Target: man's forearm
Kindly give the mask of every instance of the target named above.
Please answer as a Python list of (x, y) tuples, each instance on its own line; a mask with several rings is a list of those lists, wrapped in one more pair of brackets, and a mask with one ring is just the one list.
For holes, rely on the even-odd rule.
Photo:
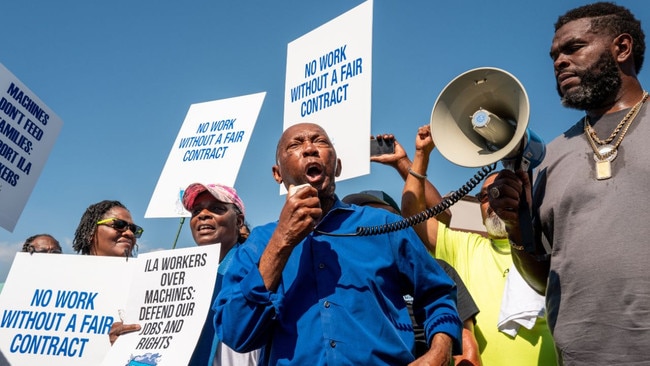
[(263, 279), (267, 290), (274, 292), (278, 287), (282, 277), (282, 272), (288, 260), (293, 248), (287, 245), (283, 245), (281, 241), (276, 238), (275, 232), (264, 251), (260, 259), (260, 262), (258, 268)]
[(521, 275), (528, 284), (532, 288), (541, 295), (545, 295), (548, 277), (550, 269), (550, 260), (546, 259), (540, 260), (522, 249), (515, 249), (514, 246), (511, 250), (513, 263)]
[(521, 232), (517, 225), (512, 225), (508, 229), (511, 246), (511, 252), (513, 263), (526, 282), (537, 292), (542, 295), (545, 294), (550, 267), (550, 259), (541, 259), (527, 252), (522, 245), (523, 241)]

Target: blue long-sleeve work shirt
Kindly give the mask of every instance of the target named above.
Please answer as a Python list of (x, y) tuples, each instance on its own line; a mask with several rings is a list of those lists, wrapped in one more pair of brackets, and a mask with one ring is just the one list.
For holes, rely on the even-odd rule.
[(371, 236), (331, 236), (318, 233), (355, 233), (358, 226), (374, 226), (402, 219), (384, 210), (368, 207), (350, 206), (338, 200), (333, 209), (321, 220), (316, 229), (295, 247), (282, 273), (282, 280), (276, 292), (268, 292), (258, 269), (260, 258), (278, 222), (255, 228), (248, 239), (235, 254), (223, 282), (223, 286), (214, 304), (216, 333), (225, 344), (238, 351), (246, 351), (265, 346), (260, 364), (283, 365), (405, 365), (413, 360), (414, 335), (411, 320), (403, 298), (403, 294), (413, 294), (415, 315), (423, 324), (429, 342), (435, 333), (441, 332), (452, 336), (455, 352), (461, 351), (461, 324), (455, 305), (456, 288), (453, 282), (427, 252), (412, 228), (386, 234)]

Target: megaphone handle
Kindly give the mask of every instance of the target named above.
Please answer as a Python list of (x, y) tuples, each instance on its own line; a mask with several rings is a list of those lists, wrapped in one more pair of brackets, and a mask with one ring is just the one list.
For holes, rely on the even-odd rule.
[(521, 155), (512, 158), (502, 159), (501, 162), (505, 169), (515, 172), (518, 170), (521, 170), (528, 171), (528, 168), (524, 169), (523, 158)]
[[(524, 191), (520, 198), (518, 212), (520, 233), (521, 231), (522, 245), (524, 246), (524, 250), (533, 255), (536, 253), (536, 246), (534, 241), (534, 237), (535, 237), (533, 228), (531, 211), (527, 201), (525, 192)], [(529, 176), (530, 181), (532, 181), (531, 174), (530, 170), (527, 173)]]

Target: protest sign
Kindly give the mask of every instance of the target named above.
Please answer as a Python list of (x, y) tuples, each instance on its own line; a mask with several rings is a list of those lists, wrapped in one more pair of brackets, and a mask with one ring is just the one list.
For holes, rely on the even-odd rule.
[(233, 187), (266, 93), (255, 94), (191, 105), (160, 176), (145, 214), (145, 218), (160, 217), (188, 217), (189, 213), (182, 207), (182, 195), (185, 187), (194, 182), (204, 183), (215, 182), (215, 172), (218, 172), (218, 183)]
[[(45, 364), (55, 366), (94, 365), (176, 365), (188, 363), (203, 326), (209, 309), (216, 279), (220, 246), (216, 244), (142, 254), (136, 258), (56, 254), (39, 254), (17, 253), (0, 297), (0, 349), (11, 365)], [(126, 324), (140, 324), (141, 331), (121, 335), (111, 348), (108, 332), (114, 321), (122, 321)]]
[(346, 163), (339, 179), (342, 180), (366, 174), (370, 171), (369, 151), (371, 112), (372, 38), (372, 19), (373, 1), (369, 0), (288, 44), (284, 106), (284, 129), (301, 122), (317, 123), (326, 130), (335, 145), (338, 157)]
[(12, 233), (44, 166), (62, 127), (62, 120), (28, 88), (6, 68), (0, 63), (0, 201), (2, 205), (0, 212), (0, 226)]
[(123, 315), (125, 324), (139, 323), (142, 327), (140, 332), (127, 334), (119, 337), (102, 364), (107, 366), (120, 365), (149, 365), (164, 366), (187, 365), (191, 357), (209, 311), (216, 279), (221, 244), (215, 244), (181, 249), (153, 252), (139, 256), (135, 271), (127, 306)]
[(108, 332), (112, 323), (119, 317), (118, 310), (125, 307), (131, 281), (131, 267), (125, 258), (58, 254), (32, 254), (20, 252), (15, 257), (0, 297), (0, 348), (11, 365), (99, 365), (110, 347)]

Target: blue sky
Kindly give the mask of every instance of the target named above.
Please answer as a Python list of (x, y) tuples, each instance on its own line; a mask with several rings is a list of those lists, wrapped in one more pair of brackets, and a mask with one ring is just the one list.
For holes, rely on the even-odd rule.
[[(135, 222), (146, 229), (139, 243), (141, 253), (172, 247), (181, 220), (143, 217), (172, 145), (191, 104), (262, 92), (267, 92), (235, 185), (246, 205), (247, 219), (254, 227), (276, 219), (284, 201), (271, 174), (275, 145), (282, 131), (284, 82), (287, 44), (315, 28), (362, 3), (358, 1), (185, 1), (150, 0), (76, 1), (21, 1), (4, 2), (1, 8), (3, 33), (0, 61), (63, 119), (64, 126), (13, 233), (0, 228), (0, 283), (5, 278), (15, 254), (29, 235), (44, 232), (54, 235), (61, 243), (65, 253), (72, 253), (71, 242), (79, 219), (88, 205), (104, 199), (118, 199), (130, 209)], [(420, 125), (428, 124), (434, 102), (447, 83), (466, 70), (488, 66), (504, 69), (516, 76), (525, 87), (532, 107), (529, 125), (546, 143), (583, 115), (578, 111), (564, 109), (558, 101), (549, 52), (556, 16), (587, 1), (572, 0), (533, 2), (514, 0), (398, 1), (375, 0), (373, 30), (372, 134), (394, 133), (412, 157), (415, 133)], [(339, 197), (365, 189), (383, 189), (398, 200), (403, 182), (389, 167), (373, 164), (369, 175), (337, 183)], [(457, 190), (476, 170), (455, 166), (434, 150), (428, 173), (442, 193)], [(620, 0), (619, 4), (630, 7), (650, 33), (650, 7), (637, 0)], [(177, 247), (194, 246), (187, 219), (182, 227)], [(643, 85), (649, 85), (646, 69), (639, 75)]]

